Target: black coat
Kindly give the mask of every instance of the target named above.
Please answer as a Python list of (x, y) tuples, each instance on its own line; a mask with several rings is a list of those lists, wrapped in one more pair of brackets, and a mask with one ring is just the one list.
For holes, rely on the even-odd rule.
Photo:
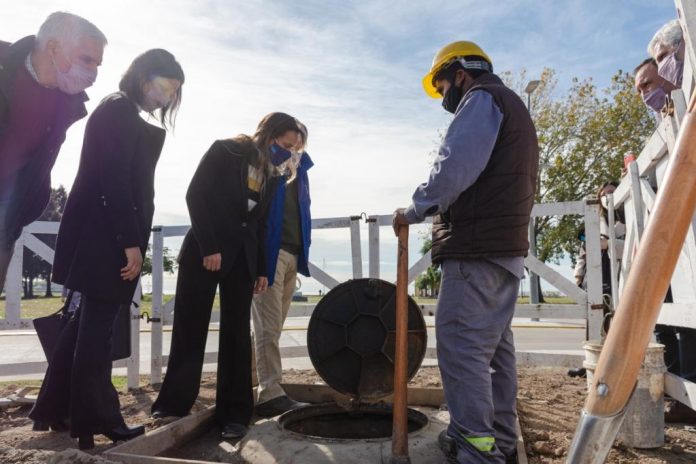
[[(87, 115), (84, 103), (88, 98), (84, 91), (73, 96), (57, 91), (61, 100), (58, 112), (55, 116), (53, 125), (46, 128), (46, 135), (38, 145), (27, 164), (23, 166), (14, 179), (16, 183), (13, 194), (17, 201), (13, 201), (7, 220), (7, 227), (11, 232), (10, 243), (0, 244), (0, 246), (10, 246), (19, 236), (23, 227), (34, 221), (41, 215), (49, 201), (51, 189), (51, 171), (65, 138), (66, 132), (72, 124)], [(22, 95), (17, 95), (13, 90), (14, 81), (19, 68), (25, 65), (25, 59), (34, 47), (35, 37), (28, 36), (11, 45), (5, 42), (0, 42), (0, 137), (13, 135), (5, 132), (5, 127), (8, 123), (10, 102), (16, 99), (22, 99)], [(0, 153), (0, 156), (11, 155)]]
[(202, 265), (202, 257), (218, 253), (222, 254), (222, 274), (226, 273), (240, 252), (244, 252), (251, 277), (266, 276), (265, 255), (264, 247), (266, 232), (266, 216), (269, 202), (280, 178), (275, 177), (266, 182), (262, 191), (260, 203), (249, 213), (248, 208), (248, 171), (249, 161), (257, 156), (257, 150), (250, 138), (242, 136), (234, 139), (215, 141), (203, 157), (193, 177), (186, 196), (192, 227), (183, 242), (178, 261), (184, 265)]
[(165, 137), (165, 131), (141, 119), (136, 105), (122, 94), (116, 93), (105, 98), (89, 118), (86, 129), (78, 174), (69, 196), (58, 234), (53, 269), (53, 281), (103, 300), (126, 303), (132, 300), (137, 281), (123, 281), (119, 270), (126, 265), (125, 248), (140, 247), (144, 257), (149, 238), (154, 210), (154, 175)]

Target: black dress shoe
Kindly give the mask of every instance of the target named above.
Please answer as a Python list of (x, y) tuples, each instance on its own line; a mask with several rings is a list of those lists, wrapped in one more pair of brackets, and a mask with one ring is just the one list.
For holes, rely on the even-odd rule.
[(146, 428), (142, 425), (131, 427), (124, 424), (108, 431), (104, 431), (103, 434), (113, 441), (113, 442), (130, 440), (144, 434)]
[(221, 437), (224, 439), (236, 439), (244, 437), (249, 431), (248, 427), (242, 424), (234, 423), (229, 423), (222, 427)]
[(255, 410), (256, 415), (266, 418), (276, 416), (284, 413), (288, 411), (298, 409), (309, 405), (310, 404), (296, 401), (284, 395), (256, 405)]
[(182, 416), (166, 410), (161, 409), (157, 409), (157, 410), (152, 411), (151, 416), (154, 419), (162, 419), (170, 417), (184, 417)]
[(34, 421), (32, 429), (34, 431), (48, 431), (49, 429), (55, 432), (64, 432), (69, 430), (69, 427), (67, 423), (63, 421), (50, 422), (42, 421)]
[(94, 439), (92, 434), (87, 434), (89, 435), (80, 435), (78, 438), (78, 448), (81, 450), (88, 450), (94, 448), (95, 444), (94, 443)]
[(573, 377), (586, 377), (586, 369), (584, 368), (573, 368), (575, 369), (570, 369), (567, 373), (568, 376)]

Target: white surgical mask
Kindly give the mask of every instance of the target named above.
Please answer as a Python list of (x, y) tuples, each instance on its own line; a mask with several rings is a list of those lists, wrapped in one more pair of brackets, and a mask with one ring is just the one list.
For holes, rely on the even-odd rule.
[(53, 64), (56, 71), (57, 81), (57, 87), (63, 92), (67, 94), (74, 95), (83, 91), (87, 88), (93, 85), (97, 77), (97, 70), (88, 68), (80, 64), (70, 63), (70, 67), (66, 72), (62, 72), (56, 65), (54, 60)]

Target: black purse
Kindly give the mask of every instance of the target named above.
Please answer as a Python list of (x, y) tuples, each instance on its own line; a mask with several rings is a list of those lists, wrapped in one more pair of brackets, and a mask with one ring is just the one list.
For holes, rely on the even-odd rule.
[(75, 315), (69, 312), (70, 305), (73, 297), (73, 291), (70, 291), (62, 308), (55, 313), (47, 316), (37, 318), (33, 320), (34, 327), (47, 360), (50, 362), (60, 335), (72, 316)]
[[(70, 291), (66, 299), (64, 306), (55, 313), (50, 315), (34, 319), (33, 323), (46, 358), (49, 363), (53, 355), (57, 343), (63, 331), (69, 322), (77, 322), (72, 319), (80, 317), (79, 312), (81, 311), (82, 301), (76, 311), (71, 313), (69, 310), (74, 292)], [(119, 309), (113, 325), (112, 340), (112, 349), (111, 358), (113, 361), (131, 357), (131, 343), (130, 328), (131, 318), (130, 305), (124, 304)]]

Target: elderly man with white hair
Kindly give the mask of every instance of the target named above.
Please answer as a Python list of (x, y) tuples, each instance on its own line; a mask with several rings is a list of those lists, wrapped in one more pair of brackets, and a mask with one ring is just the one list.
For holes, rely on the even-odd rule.
[(23, 227), (39, 217), (48, 203), (51, 183), (50, 174), (69, 126), (87, 115), (84, 103), (88, 98), (83, 91), (95, 82), (107, 40), (103, 33), (94, 25), (85, 19), (69, 13), (57, 12), (49, 15), (35, 36), (28, 36), (14, 43), (0, 42), (0, 291), (5, 282), (6, 274), (16, 241)]
[(649, 43), (647, 50), (650, 56), (656, 61), (658, 70), (658, 75), (668, 81), (677, 87), (681, 87), (683, 71), (685, 50), (685, 43), (683, 39), (683, 34), (679, 20), (672, 20), (661, 27), (655, 34)]

